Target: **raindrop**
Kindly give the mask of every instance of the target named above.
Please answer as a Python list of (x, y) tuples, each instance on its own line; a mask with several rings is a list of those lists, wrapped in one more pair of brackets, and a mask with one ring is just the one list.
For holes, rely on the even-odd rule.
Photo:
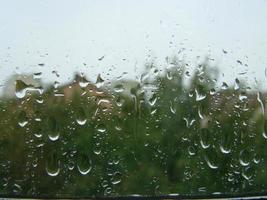
[(265, 139), (267, 139), (267, 121), (265, 118), (263, 121), (264, 125), (263, 123), (263, 129), (264, 129), (262, 134)]
[(228, 89), (229, 86), (228, 85), (226, 82), (223, 82), (221, 88), (224, 90)]
[(202, 128), (200, 131), (200, 143), (203, 149), (206, 149), (210, 147), (211, 143), (211, 135), (210, 131), (206, 128)]
[(206, 94), (199, 93), (201, 92), (199, 91), (196, 89), (195, 88), (196, 97), (196, 101), (201, 101), (205, 99), (206, 98)]
[(154, 106), (156, 104), (157, 100), (157, 97), (154, 93), (151, 98), (150, 97), (149, 102), (150, 106)]
[(46, 161), (46, 171), (49, 176), (57, 176), (59, 174), (60, 170), (60, 161), (57, 156), (56, 152), (50, 152)]
[(48, 119), (48, 128), (49, 128), (48, 132), (48, 136), (51, 141), (55, 141), (59, 139), (60, 134), (59, 129), (59, 125), (57, 121), (54, 117), (50, 116)]
[(263, 101), (262, 98), (263, 100), (262, 95), (262, 94), (263, 93), (259, 92), (257, 94), (257, 100), (260, 104), (261, 109), (263, 116), (265, 112)]
[(15, 193), (19, 193), (22, 192), (22, 189), (20, 185), (16, 183), (13, 185), (12, 191)]
[(196, 154), (196, 150), (193, 146), (189, 146), (188, 148), (188, 152), (190, 156), (192, 156)]
[(86, 114), (83, 108), (81, 107), (80, 106), (77, 112), (77, 116), (76, 121), (79, 125), (85, 125), (87, 121)]
[(124, 88), (122, 84), (118, 84), (114, 87), (114, 91), (117, 93), (120, 93), (124, 91)]
[(121, 178), (122, 174), (119, 172), (115, 172), (112, 177), (111, 179), (111, 183), (114, 185), (116, 185), (120, 183), (121, 182)]
[(103, 60), (105, 56), (104, 55), (99, 58), (97, 59), (100, 61), (102, 61)]
[(210, 90), (210, 95), (212, 95), (216, 94), (216, 90), (213, 88), (211, 89)]
[(253, 179), (252, 178), (255, 172), (254, 168), (250, 166), (249, 166), (247, 167), (246, 167), (242, 173), (242, 176), (247, 180)]
[(20, 99), (25, 97), (28, 91), (29, 92), (31, 91), (35, 92), (39, 92), (37, 93), (41, 94), (43, 93), (43, 89), (40, 87), (34, 87), (33, 85), (27, 84), (21, 80), (16, 80), (15, 85), (15, 94), (17, 98), (21, 98)]
[(173, 102), (171, 100), (170, 103), (170, 111), (174, 114), (176, 114), (176, 109)]
[(81, 78), (80, 76), (79, 84), (81, 88), (86, 88), (89, 84), (89, 82), (85, 77), (83, 73), (81, 73)]
[(78, 171), (79, 171), (81, 175), (86, 175), (91, 171), (92, 167), (91, 160), (90, 161), (89, 156), (83, 153), (82, 153), (78, 155), (77, 161), (77, 165)]
[(27, 125), (28, 123), (28, 118), (25, 111), (21, 111), (19, 114), (18, 119), (18, 123), (20, 127), (23, 127)]
[(241, 89), (240, 88), (240, 83), (239, 79), (236, 78), (235, 81), (234, 89), (237, 90)]
[(41, 79), (42, 75), (42, 72), (36, 72), (38, 73), (34, 73), (33, 76), (34, 79)]
[(222, 49), (222, 52), (225, 54), (229, 53), (225, 50), (223, 49)]
[(231, 133), (225, 132), (222, 135), (222, 137), (220, 147), (221, 152), (225, 154), (229, 154), (231, 151), (231, 145), (233, 141), (233, 138)]
[(245, 149), (241, 151), (240, 154), (239, 161), (242, 166), (248, 166), (250, 163), (250, 154), (248, 150)]
[(105, 124), (101, 124), (97, 125), (97, 131), (101, 133), (102, 133), (106, 132), (106, 128)]
[(205, 160), (208, 166), (212, 169), (218, 169), (218, 165), (216, 164), (215, 159), (214, 161), (211, 157), (213, 156), (205, 156)]
[(95, 84), (97, 88), (98, 88), (102, 87), (104, 83), (104, 78), (103, 80), (100, 74), (98, 74), (97, 79)]
[(242, 61), (238, 60), (237, 59), (237, 63), (241, 65), (243, 65)]

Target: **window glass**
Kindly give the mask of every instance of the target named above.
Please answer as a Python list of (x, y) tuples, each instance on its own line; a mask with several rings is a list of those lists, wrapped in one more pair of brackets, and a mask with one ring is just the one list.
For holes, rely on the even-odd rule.
[(66, 1), (61, 0), (27, 1), (11, 0), (1, 2), (0, 14), (0, 197), (47, 197), (54, 198), (140, 196), (173, 196), (199, 197), (260, 195), (267, 191), (267, 54), (267, 4), (267, 0), (249, 1), (234, 0), (232, 1), (194, 0), (184, 1), (167, 0), (163, 1), (132, 1), (128, 0), (96, 1), (86, 0)]

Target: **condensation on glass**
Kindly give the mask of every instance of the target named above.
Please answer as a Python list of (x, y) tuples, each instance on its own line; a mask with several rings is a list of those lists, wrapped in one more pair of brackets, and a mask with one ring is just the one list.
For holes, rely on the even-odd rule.
[(181, 195), (196, 196), (228, 195), (241, 196), (251, 194), (261, 194), (267, 191), (267, 54), (267, 11), (267, 2), (263, 0), (255, 1), (233, 1), (229, 2), (208, 0), (198, 1), (147, 1), (143, 2), (127, 1), (23, 1), (17, 0), (2, 2), (0, 12), (0, 197), (46, 197), (145, 196), (177, 196)]

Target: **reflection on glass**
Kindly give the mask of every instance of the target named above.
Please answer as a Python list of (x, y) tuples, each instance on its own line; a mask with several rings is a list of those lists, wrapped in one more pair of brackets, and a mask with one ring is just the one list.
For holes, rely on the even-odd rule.
[[(30, 8), (19, 3), (15, 6), (23, 9), (18, 12), (33, 11), (22, 16), (22, 25), (30, 19), (28, 26), (22, 28), (18, 22), (19, 17), (15, 14), (7, 21), (16, 25), (14, 29), (10, 23), (2, 31), (4, 40), (1, 49), (1, 59), (0, 118), (0, 196), (49, 197), (80, 197), (146, 195), (152, 196), (173, 195), (189, 195), (195, 196), (260, 194), (267, 190), (266, 152), (267, 138), (266, 93), (267, 43), (262, 36), (267, 34), (267, 29), (263, 25), (267, 15), (263, 11), (267, 6), (266, 1), (259, 1), (260, 6), (247, 2), (241, 5), (236, 1), (227, 6), (221, 2), (216, 5), (210, 0), (205, 0), (201, 4), (192, 6), (185, 2), (169, 1), (169, 5), (164, 8), (165, 3), (154, 3), (155, 10), (150, 10), (149, 4), (140, 5), (131, 3), (127, 5), (120, 1), (113, 4), (86, 2), (66, 3), (58, 19), (51, 0), (41, 4), (34, 2)], [(57, 28), (60, 23), (62, 29), (55, 32), (55, 41), (50, 38), (51, 31), (37, 26), (34, 19), (42, 21), (45, 27)], [(21, 29), (25, 40), (19, 35), (12, 40), (9, 30)], [(244, 22), (254, 21), (259, 23), (253, 25), (255, 33), (245, 28)], [(253, 19), (240, 13), (245, 10), (252, 10)], [(92, 12), (92, 7), (107, 12), (102, 15)], [(230, 30), (225, 29), (221, 14), (226, 18)], [(113, 41), (106, 38), (103, 26), (107, 28)], [(148, 18), (142, 19), (133, 12), (138, 10)], [(230, 12), (235, 18), (231, 20), (221, 10)], [(195, 12), (198, 8), (201, 12), (199, 18), (195, 18)], [(51, 16), (44, 16), (48, 8), (51, 8)], [(10, 9), (11, 4), (5, 3), (6, 10)], [(111, 27), (105, 20), (114, 23)], [(0, 15), (9, 16), (6, 12)], [(161, 30), (162, 34), (155, 32)]]

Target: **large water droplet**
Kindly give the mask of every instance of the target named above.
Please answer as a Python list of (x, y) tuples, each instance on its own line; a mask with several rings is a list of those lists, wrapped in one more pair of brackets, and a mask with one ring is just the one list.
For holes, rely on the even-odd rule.
[(248, 150), (245, 149), (241, 151), (240, 154), (239, 161), (242, 166), (248, 166), (250, 163), (250, 154)]
[(102, 87), (104, 83), (104, 78), (103, 80), (100, 74), (98, 74), (97, 79), (95, 84), (97, 88), (98, 88)]
[(81, 73), (80, 80), (79, 79), (79, 84), (81, 88), (86, 88), (89, 84), (89, 82), (85, 77), (83, 73)]
[(226, 132), (225, 131), (222, 135), (220, 147), (221, 152), (225, 154), (229, 154), (231, 151), (231, 147), (233, 140), (233, 135), (230, 133)]
[(59, 129), (59, 125), (57, 121), (54, 117), (50, 116), (48, 119), (48, 136), (51, 141), (55, 141), (59, 139), (60, 134)]
[(83, 153), (80, 153), (77, 158), (77, 165), (78, 171), (81, 173), (79, 174), (86, 175), (90, 172), (92, 168), (92, 164), (90, 158), (89, 160), (89, 156)]
[(49, 176), (57, 176), (59, 174), (60, 170), (60, 160), (59, 160), (56, 152), (50, 152), (46, 160), (46, 171)]
[(206, 162), (209, 167), (209, 168), (214, 169), (218, 169), (219, 165), (218, 167), (217, 153), (213, 150), (211, 149), (210, 151), (206, 152), (206, 155), (204, 157)]
[(206, 128), (202, 128), (200, 131), (200, 143), (203, 149), (206, 149), (210, 147), (211, 143), (211, 135), (210, 131)]
[(27, 125), (28, 123), (28, 118), (25, 111), (21, 111), (19, 114), (18, 118), (18, 122), (19, 126), (23, 127)]
[(196, 96), (196, 101), (201, 101), (205, 99), (206, 98), (206, 94), (202, 93), (198, 90), (197, 89), (195, 90)]
[(112, 177), (111, 179), (111, 183), (114, 185), (116, 185), (120, 183), (121, 182), (121, 178), (122, 174), (119, 172), (115, 172)]
[(101, 133), (102, 133), (106, 132), (106, 128), (105, 124), (98, 124), (97, 127), (97, 131)]
[(114, 90), (116, 93), (120, 93), (124, 91), (124, 86), (121, 84), (117, 84), (116, 86), (115, 84)]
[(38, 92), (40, 94), (44, 93), (43, 92), (43, 88), (39, 87), (34, 87), (33, 85), (29, 84), (27, 84), (21, 80), (16, 80), (15, 85), (15, 94), (17, 98), (24, 98), (26, 96), (27, 92), (34, 91), (34, 92)]
[(86, 113), (85, 112), (83, 108), (81, 107), (79, 107), (77, 111), (77, 116), (76, 120), (79, 125), (85, 125), (87, 121)]

